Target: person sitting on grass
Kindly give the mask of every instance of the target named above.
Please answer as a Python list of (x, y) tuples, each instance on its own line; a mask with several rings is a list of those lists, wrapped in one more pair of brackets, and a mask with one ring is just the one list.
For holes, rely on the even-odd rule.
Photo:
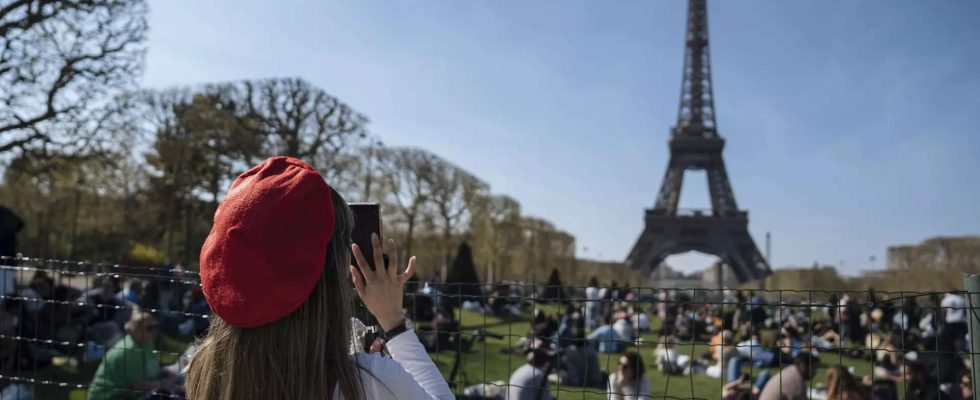
[(613, 324), (613, 328), (621, 339), (632, 343), (637, 337), (635, 331), (632, 325), (629, 321), (630, 319), (630, 315), (626, 308), (620, 308), (615, 313), (615, 323)]
[(534, 345), (526, 352), (527, 363), (521, 366), (513, 372), (509, 379), (506, 400), (553, 400), (547, 377), (549, 373), (551, 361), (554, 355), (550, 352), (536, 340)]
[(907, 399), (936, 400), (943, 400), (950, 399), (949, 395), (941, 390), (941, 386), (937, 378), (937, 369), (934, 369), (924, 363), (916, 361), (906, 363), (904, 370), (904, 385)]
[(587, 338), (589, 341), (598, 341), (599, 351), (603, 353), (618, 353), (622, 351), (628, 339), (620, 336), (613, 326), (612, 315), (607, 315), (605, 319), (604, 324), (592, 332)]
[(432, 332), (429, 340), (423, 343), (427, 352), (438, 352), (448, 350), (455, 350), (459, 349), (468, 350), (470, 342), (462, 341), (459, 334), (460, 330), (460, 326), (452, 311), (444, 307), (436, 312), (436, 316), (432, 324)]
[(751, 400), (757, 398), (761, 390), (758, 385), (752, 383), (751, 376), (747, 373), (740, 374), (738, 378), (727, 383), (723, 386), (721, 395), (723, 400)]
[(771, 378), (765, 386), (759, 396), (757, 400), (803, 400), (808, 399), (808, 387), (807, 382), (813, 378), (816, 374), (819, 363), (819, 359), (806, 351), (797, 355), (794, 359), (792, 365), (785, 367), (776, 375)]
[(558, 375), (562, 385), (575, 386), (582, 386), (596, 388), (604, 388), (606, 384), (607, 374), (601, 369), (597, 353), (593, 347), (585, 342), (584, 338), (576, 338), (571, 340), (570, 344), (562, 348), (560, 359)]
[(559, 327), (558, 321), (553, 316), (546, 313), (542, 310), (539, 309), (534, 311), (534, 316), (531, 325), (532, 333), (532, 337), (537, 338), (545, 342), (544, 345), (550, 345), (552, 339), (557, 332)]
[(133, 312), (130, 319), (125, 325), (126, 336), (111, 348), (101, 362), (89, 387), (88, 400), (110, 400), (135, 399), (159, 390), (170, 392), (175, 388), (176, 378), (169, 374), (162, 374), (159, 361), (154, 353), (155, 349), (154, 343), (158, 330), (158, 323), (148, 312)]
[(108, 347), (113, 345), (122, 337), (123, 333), (121, 328), (131, 315), (132, 309), (122, 301), (116, 298), (114, 282), (107, 276), (99, 276), (95, 282), (95, 287), (91, 289), (80, 298), (79, 302), (84, 303), (73, 322), (85, 327), (87, 338)]
[(645, 367), (641, 356), (635, 352), (628, 352), (619, 358), (618, 370), (609, 375), (608, 389), (609, 390), (608, 400), (634, 400), (651, 397), (651, 386), (649, 377), (645, 373)]
[(862, 385), (847, 369), (840, 365), (835, 365), (828, 369), (826, 376), (826, 400), (863, 400), (869, 398), (868, 392), (870, 388)]
[(686, 354), (682, 354), (675, 349), (678, 339), (672, 336), (662, 336), (660, 342), (655, 351), (656, 364), (659, 371), (665, 375), (678, 374), (688, 372), (691, 365), (691, 357)]
[(805, 343), (801, 337), (799, 331), (795, 328), (787, 326), (782, 328), (780, 332), (779, 347), (782, 353), (782, 360), (792, 360), (799, 354), (803, 352)]
[(651, 330), (651, 323), (650, 318), (644, 307), (635, 307), (631, 304), (627, 313), (631, 316), (630, 321), (635, 331), (641, 333), (649, 333)]
[(745, 340), (737, 344), (736, 348), (740, 356), (749, 360), (755, 368), (761, 368), (773, 366), (779, 362), (775, 352), (768, 348), (763, 346), (758, 335), (754, 334), (747, 334)]

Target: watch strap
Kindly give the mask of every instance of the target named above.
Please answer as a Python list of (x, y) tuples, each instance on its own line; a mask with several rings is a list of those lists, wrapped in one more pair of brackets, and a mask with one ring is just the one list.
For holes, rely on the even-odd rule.
[(395, 337), (409, 330), (404, 320), (401, 323), (389, 330), (384, 332), (384, 340), (389, 341)]

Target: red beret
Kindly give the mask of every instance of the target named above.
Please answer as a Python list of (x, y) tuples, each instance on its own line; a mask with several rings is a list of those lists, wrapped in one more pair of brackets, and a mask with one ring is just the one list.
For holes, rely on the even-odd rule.
[(245, 172), (236, 179), (215, 214), (213, 226), (203, 246), (200, 257), (200, 268), (203, 291), (212, 311), (229, 324), (239, 328), (255, 327), (275, 321), (294, 311), (309, 297), (324, 269), (328, 245), (333, 233), (335, 223), (330, 188), (317, 171), (300, 160), (287, 157), (273, 157)]

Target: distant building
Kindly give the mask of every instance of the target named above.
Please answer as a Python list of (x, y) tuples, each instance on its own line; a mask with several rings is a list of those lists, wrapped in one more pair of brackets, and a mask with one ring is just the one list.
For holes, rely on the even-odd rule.
[(887, 251), (887, 268), (891, 270), (897, 270), (913, 268), (942, 269), (951, 268), (967, 268), (973, 266), (980, 266), (980, 236), (960, 236), (958, 237), (937, 237), (928, 239), (916, 245), (902, 245), (889, 247)]
[[(719, 262), (706, 269), (686, 274), (682, 272), (674, 270), (664, 263), (653, 272), (652, 278), (658, 287), (665, 288), (717, 289), (721, 287), (738, 287), (738, 281), (733, 272), (726, 266)], [(718, 284), (720, 280), (723, 284)]]
[[(820, 266), (816, 266), (809, 267), (782, 267), (773, 270), (773, 274), (767, 277), (765, 283), (765, 287), (772, 290), (777, 290), (796, 291), (813, 289), (826, 290), (840, 290), (844, 288), (846, 283), (844, 278), (839, 275), (835, 267), (826, 265)], [(787, 296), (792, 295), (802, 295), (799, 293), (783, 293)]]

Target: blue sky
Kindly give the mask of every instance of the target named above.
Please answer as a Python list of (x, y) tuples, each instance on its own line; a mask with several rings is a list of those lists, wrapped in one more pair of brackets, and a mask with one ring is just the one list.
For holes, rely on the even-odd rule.
[[(643, 227), (643, 209), (652, 206), (668, 159), (666, 139), (677, 117), (686, 1), (435, 1), (283, 2), (218, 0), (203, 2), (152, 1), (148, 66), (142, 83), (151, 87), (281, 76), (302, 76), (371, 117), (370, 129), (388, 144), (426, 147), (487, 180), (495, 192), (509, 194), (521, 202), (526, 213), (546, 218), (578, 237), (580, 256), (623, 259)], [(869, 268), (872, 254), (881, 268), (888, 245), (917, 242), (933, 235), (980, 234), (980, 23), (980, 2), (960, 0), (938, 1), (742, 1), (710, 1), (709, 24), (719, 133), (728, 140), (724, 155), (739, 206), (750, 211), (750, 229), (761, 249), (767, 230), (773, 234), (772, 254), (774, 265), (842, 264), (848, 274)], [(708, 207), (704, 174), (688, 174), (680, 206)], [(686, 268), (704, 266), (704, 258), (684, 257), (672, 260)]]

